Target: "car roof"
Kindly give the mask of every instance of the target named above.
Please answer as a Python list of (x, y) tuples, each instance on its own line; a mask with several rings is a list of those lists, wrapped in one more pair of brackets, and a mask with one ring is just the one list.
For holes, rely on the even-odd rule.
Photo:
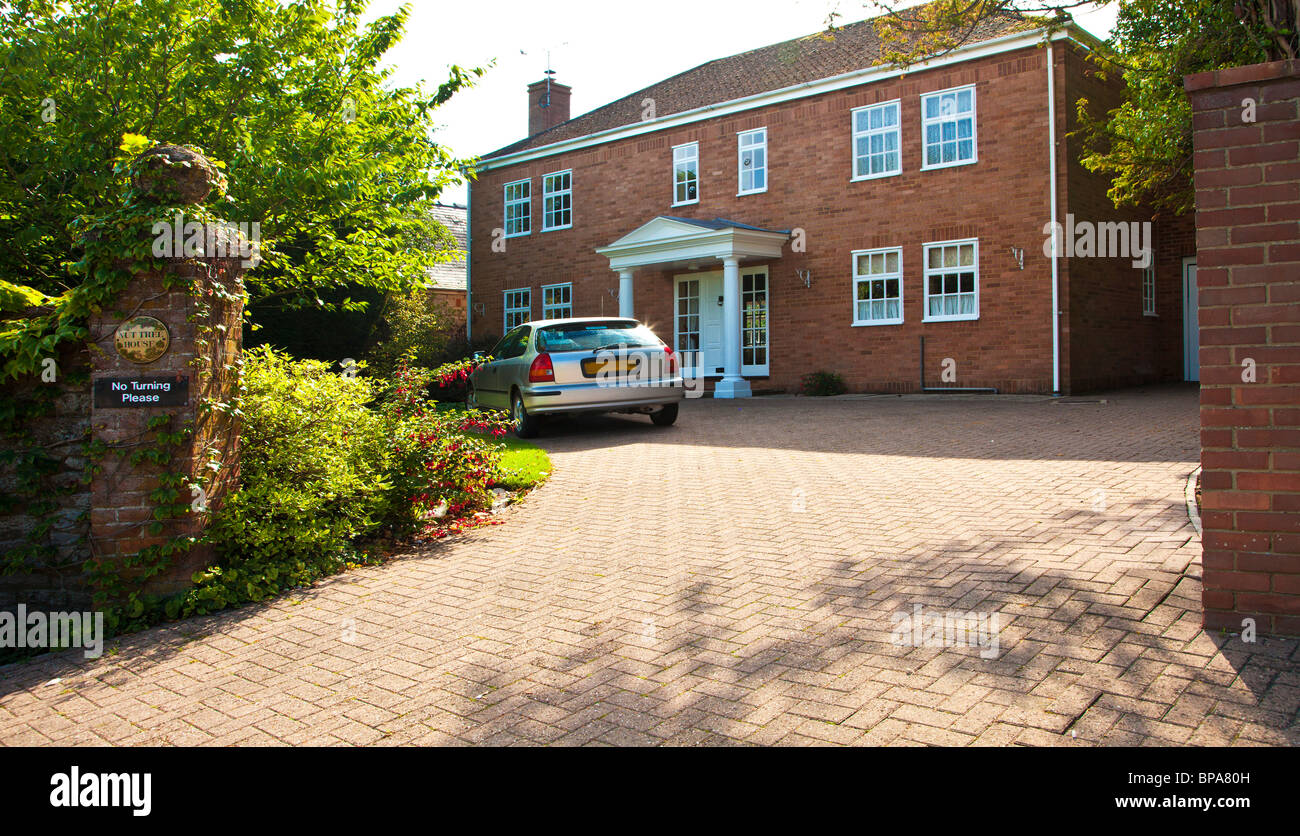
[(630, 317), (587, 317), (583, 318), (573, 318), (538, 320), (531, 321), (523, 324), (537, 328), (557, 325), (608, 322), (626, 322), (635, 323), (641, 325), (639, 321)]

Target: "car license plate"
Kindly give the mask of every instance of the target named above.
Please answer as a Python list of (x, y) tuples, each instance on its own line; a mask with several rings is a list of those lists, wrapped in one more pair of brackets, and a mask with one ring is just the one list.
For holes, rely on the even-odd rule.
[(639, 358), (614, 358), (610, 359), (596, 358), (589, 358), (582, 361), (582, 366), (584, 374), (589, 377), (593, 377), (599, 374), (626, 374), (635, 369), (639, 366)]

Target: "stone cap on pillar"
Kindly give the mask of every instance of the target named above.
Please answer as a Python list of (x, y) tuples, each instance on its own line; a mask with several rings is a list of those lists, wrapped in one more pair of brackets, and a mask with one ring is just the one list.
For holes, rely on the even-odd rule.
[(166, 203), (198, 204), (206, 200), (214, 188), (223, 195), (228, 182), (220, 170), (197, 149), (189, 146), (159, 145), (142, 152), (132, 164), (131, 183), (141, 194), (155, 202)]

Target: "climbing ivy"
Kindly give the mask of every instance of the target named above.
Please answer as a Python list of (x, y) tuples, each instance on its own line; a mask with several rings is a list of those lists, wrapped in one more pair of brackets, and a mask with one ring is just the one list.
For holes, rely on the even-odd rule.
[[(0, 393), (0, 433), (7, 442), (3, 460), (14, 467), (16, 490), (0, 499), (0, 513), (20, 508), (37, 520), (25, 544), (0, 556), (0, 575), (28, 571), (47, 563), (57, 551), (45, 542), (50, 529), (49, 516), (58, 508), (50, 480), (59, 460), (35, 444), (31, 431), (31, 420), (48, 414), (61, 387), (87, 387), (84, 377), (65, 377), (60, 386), (25, 385), (48, 369), (49, 360), (99, 348), (88, 341), (90, 318), (113, 305), (135, 275), (158, 268), (153, 249), (156, 223), (171, 223), (175, 215), (212, 229), (222, 221), (209, 207), (184, 202), (180, 195), (158, 186), (165, 178), (150, 177), (148, 167), (192, 165), (160, 154), (141, 154), (156, 145), (144, 136), (126, 134), (112, 169), (122, 194), (118, 207), (102, 215), (78, 217), (71, 226), (84, 246), (80, 259), (68, 265), (73, 287), (57, 297), (0, 279), (0, 315), (23, 314), (0, 322), (0, 383), (10, 382)], [(154, 518), (140, 524), (148, 535), (162, 535), (166, 522), (191, 513), (191, 487), (205, 488), (176, 467), (176, 453), (191, 437), (195, 429), (174, 413), (161, 413), (151, 418), (140, 438), (108, 444), (88, 433), (78, 446), (86, 465), (82, 483), (87, 485), (106, 455), (122, 456), (133, 468), (150, 467), (159, 472), (157, 488), (150, 493)], [(78, 568), (85, 573), (96, 607), (105, 610), (110, 628), (129, 629), (160, 603), (143, 596), (139, 589), (197, 543), (193, 536), (179, 536), (126, 556), (89, 556)], [(198, 330), (195, 390), (201, 392), (214, 372), (205, 351), (215, 333), (210, 321), (213, 302), (243, 303), (245, 293), (239, 281), (231, 288), (164, 270), (163, 289), (184, 291), (195, 300), (191, 317)], [(211, 199), (225, 198), (224, 164), (216, 160)], [(237, 401), (200, 400), (199, 411), (238, 411)], [(182, 146), (202, 157), (201, 148)]]

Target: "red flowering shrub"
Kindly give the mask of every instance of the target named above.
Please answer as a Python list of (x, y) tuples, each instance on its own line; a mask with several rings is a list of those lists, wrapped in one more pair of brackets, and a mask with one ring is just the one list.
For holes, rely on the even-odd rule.
[(470, 413), (442, 408), (429, 396), (430, 385), (465, 381), (476, 365), (471, 359), (448, 364), (431, 371), (412, 367), (406, 357), (399, 361), (380, 403), (380, 411), (388, 422), (392, 456), (388, 481), (392, 483), (398, 524), (438, 537), (465, 528), (468, 521), (483, 520), (494, 499), (489, 485), (500, 476), (500, 449), (495, 443), (472, 434), (502, 437), (507, 431), (506, 415), (496, 413)]

